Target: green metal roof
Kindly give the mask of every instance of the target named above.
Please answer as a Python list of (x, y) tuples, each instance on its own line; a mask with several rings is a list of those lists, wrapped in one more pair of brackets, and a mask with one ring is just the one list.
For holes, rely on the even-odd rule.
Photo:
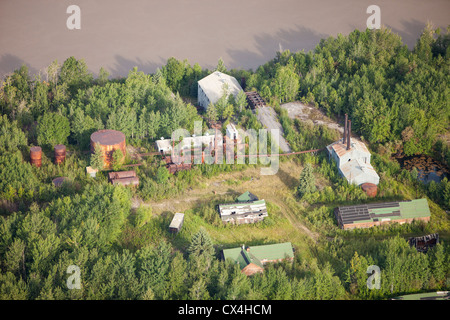
[(395, 202), (379, 203), (372, 203), (368, 204), (338, 207), (338, 213), (342, 220), (343, 224), (364, 223), (368, 222), (381, 221), (384, 219), (392, 220), (393, 221), (403, 219), (410, 219), (430, 216), (430, 211), (428, 205), (427, 199), (414, 199), (416, 200), (411, 200)]
[(450, 300), (450, 293), (447, 291), (441, 291), (443, 292), (438, 292), (424, 293), (405, 295), (393, 298), (392, 300)]
[(247, 191), (240, 196), (237, 199), (238, 202), (244, 202), (255, 201), (259, 199), (254, 195), (248, 191)]
[(407, 202), (400, 202), (400, 209), (402, 217), (406, 218), (410, 218), (425, 217), (430, 216), (430, 212), (427, 200), (425, 199), (417, 199)]
[(290, 258), (294, 256), (292, 245), (289, 241), (285, 243), (256, 246), (248, 247), (250, 248), (249, 253), (241, 247), (229, 249), (224, 249), (223, 253), (225, 260), (230, 259), (239, 264), (241, 269), (242, 269), (249, 264), (252, 263), (262, 267), (262, 260), (275, 260), (279, 259)]

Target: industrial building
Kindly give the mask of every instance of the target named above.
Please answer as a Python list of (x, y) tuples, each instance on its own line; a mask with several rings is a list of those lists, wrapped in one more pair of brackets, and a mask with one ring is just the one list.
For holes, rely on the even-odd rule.
[(249, 276), (254, 274), (264, 272), (264, 264), (279, 262), (285, 260), (293, 260), (294, 256), (294, 252), (291, 242), (284, 243), (249, 247), (241, 246), (243, 247), (222, 250), (222, 258), (226, 260), (228, 259), (239, 265), (241, 272)]
[(189, 150), (193, 148), (198, 148), (209, 147), (211, 150), (215, 148), (217, 143), (217, 148), (222, 147), (223, 143), (223, 138), (219, 131), (217, 135), (211, 135), (207, 133), (203, 136), (199, 136), (185, 137), (179, 142), (173, 142), (172, 139), (164, 139), (163, 137), (159, 140), (156, 141), (156, 145), (158, 152), (166, 154), (171, 153), (173, 148), (177, 148), (180, 150)]
[[(329, 154), (329, 157), (335, 161), (337, 165), (339, 173), (351, 184), (361, 185), (366, 183), (366, 189), (368, 184), (377, 185), (379, 184), (379, 177), (373, 167), (370, 163), (371, 155), (364, 143), (358, 140), (351, 138), (351, 121), (347, 119), (347, 115), (345, 115), (345, 125), (343, 139), (335, 142), (326, 147)], [(373, 195), (373, 187), (371, 191)]]
[(427, 222), (430, 220), (430, 212), (427, 200), (425, 199), (417, 199), (415, 200), (402, 201), (396, 202), (376, 203), (360, 205), (344, 206), (335, 208), (334, 213), (339, 227), (343, 229), (365, 228), (387, 224), (396, 222), (401, 224), (406, 223), (410, 223), (416, 220), (421, 220)]
[(175, 214), (169, 226), (169, 232), (173, 233), (177, 233), (181, 230), (184, 220), (184, 214), (182, 213), (175, 213)]
[(264, 218), (268, 216), (265, 200), (264, 199), (260, 200), (254, 195), (247, 191), (247, 192), (237, 198), (237, 203), (226, 204), (222, 204), (218, 206), (221, 219), (223, 223), (243, 224), (252, 223), (264, 220)]
[(126, 155), (126, 137), (122, 132), (114, 130), (100, 130), (93, 133), (90, 138), (91, 144), (91, 152), (93, 153), (95, 152), (95, 148), (98, 144), (100, 146), (103, 154), (104, 164), (104, 168), (107, 169), (111, 168), (113, 158), (113, 154), (116, 149), (120, 149), (125, 157)]
[(239, 92), (243, 91), (240, 85), (237, 80), (233, 77), (218, 71), (215, 72), (198, 81), (198, 104), (206, 110), (210, 103), (215, 104), (224, 94), (224, 87), (227, 86), (227, 95), (232, 94), (235, 98)]

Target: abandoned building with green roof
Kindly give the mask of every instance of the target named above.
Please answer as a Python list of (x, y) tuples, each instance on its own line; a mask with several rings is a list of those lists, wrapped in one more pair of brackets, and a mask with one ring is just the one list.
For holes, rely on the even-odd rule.
[(249, 223), (253, 223), (264, 220), (264, 218), (268, 216), (265, 200), (264, 199), (260, 200), (254, 195), (248, 191), (243, 194), (237, 198), (237, 202), (228, 204), (221, 204), (218, 206), (219, 210), (219, 213), (223, 223), (244, 224)]
[(376, 203), (360, 205), (344, 206), (335, 208), (334, 213), (339, 227), (343, 229), (365, 228), (397, 222), (401, 224), (406, 223), (410, 223), (416, 220), (421, 220), (427, 222), (430, 220), (430, 212), (427, 200), (425, 199), (415, 199), (417, 200), (400, 201), (396, 202)]
[(222, 250), (222, 255), (224, 260), (228, 259), (239, 265), (241, 272), (249, 276), (254, 274), (264, 272), (264, 264), (278, 262), (285, 260), (293, 260), (294, 256), (294, 251), (291, 242), (287, 242), (285, 243), (249, 247), (241, 246), (243, 247)]

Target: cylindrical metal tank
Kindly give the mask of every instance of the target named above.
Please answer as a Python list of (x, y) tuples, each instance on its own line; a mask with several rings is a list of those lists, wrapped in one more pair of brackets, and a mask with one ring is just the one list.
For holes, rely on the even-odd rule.
[(66, 146), (62, 144), (59, 144), (54, 147), (55, 163), (56, 164), (60, 164), (64, 162), (65, 161), (66, 153)]
[(361, 186), (362, 190), (370, 197), (375, 197), (377, 194), (377, 185), (370, 183), (363, 183)]
[(35, 146), (30, 148), (30, 152), (31, 164), (37, 167), (40, 167), (42, 162), (42, 151), (41, 147), (37, 146)]
[(122, 132), (114, 130), (107, 130), (101, 130), (94, 132), (91, 136), (91, 152), (94, 153), (96, 145), (100, 146), (103, 154), (104, 162), (104, 168), (107, 169), (111, 168), (113, 157), (113, 153), (116, 149), (120, 149), (125, 157), (126, 155), (126, 137)]

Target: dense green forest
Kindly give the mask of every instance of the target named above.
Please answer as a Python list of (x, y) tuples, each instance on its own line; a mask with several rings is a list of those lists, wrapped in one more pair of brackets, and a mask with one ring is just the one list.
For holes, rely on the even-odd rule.
[[(450, 71), (450, 33), (427, 27), (411, 51), (406, 47), (399, 36), (387, 29), (359, 31), (322, 40), (312, 52), (279, 52), (276, 57), (256, 70), (227, 70), (221, 58), (216, 69), (245, 80), (247, 90), (256, 89), (277, 112), (287, 140), (294, 151), (324, 147), (338, 137), (331, 129), (290, 119), (279, 104), (299, 100), (323, 110), (337, 121), (347, 112), (352, 120), (354, 132), (367, 142), (373, 153), (373, 164), (381, 178), (376, 201), (428, 197), (432, 214), (431, 222), (348, 231), (338, 229), (331, 210), (337, 205), (369, 201), (360, 188), (348, 184), (338, 175), (336, 166), (323, 154), (297, 156), (289, 160), (304, 168), (295, 187), (290, 188), (288, 202), (300, 221), (320, 236), (317, 242), (293, 242), (296, 252), (294, 262), (269, 265), (263, 274), (247, 277), (232, 263), (221, 260), (220, 251), (224, 246), (210, 233), (230, 233), (234, 229), (252, 235), (251, 245), (274, 242), (270, 233), (276, 225), (285, 223), (275, 204), (268, 204), (274, 215), (256, 226), (222, 226), (213, 204), (190, 210), (190, 218), (178, 236), (167, 232), (172, 214), (154, 215), (150, 206), (134, 207), (135, 200), (154, 201), (176, 197), (214, 177), (244, 171), (259, 165), (197, 165), (192, 170), (170, 175), (159, 156), (145, 157), (135, 169), (141, 183), (136, 189), (109, 185), (104, 171), (94, 179), (86, 175), (85, 167), (90, 165), (89, 138), (94, 131), (105, 128), (119, 130), (126, 135), (128, 146), (144, 152), (152, 151), (155, 138), (169, 137), (174, 129), (185, 128), (192, 132), (195, 121), (202, 121), (205, 130), (218, 120), (225, 126), (230, 120), (245, 128), (262, 129), (256, 117), (246, 106), (245, 97), (223, 98), (205, 113), (196, 109), (197, 81), (212, 71), (172, 58), (151, 76), (133, 68), (125, 78), (111, 79), (103, 68), (95, 79), (83, 60), (72, 57), (60, 64), (56, 60), (43, 72), (31, 78), (25, 65), (4, 78), (0, 90), (0, 299), (384, 299), (406, 293), (450, 289), (450, 219), (450, 183), (448, 179), (426, 185), (417, 180), (417, 174), (403, 169), (390, 157), (392, 153), (428, 154), (449, 165)], [(418, 252), (405, 241), (409, 235), (439, 232), (443, 241), (426, 254)], [(366, 268), (377, 264), (382, 271), (381, 289), (368, 290)], [(81, 289), (68, 290), (67, 269), (71, 264), (80, 267)], [(60, 143), (67, 145), (68, 151), (64, 165), (54, 165), (51, 148)], [(35, 145), (43, 147), (42, 167), (30, 165), (29, 148)], [(60, 189), (52, 185), (52, 179), (61, 176), (68, 178)], [(260, 230), (267, 230), (268, 238), (254, 236)], [(124, 163), (131, 164), (137, 161), (127, 156)], [(241, 245), (230, 241), (225, 247)]]

